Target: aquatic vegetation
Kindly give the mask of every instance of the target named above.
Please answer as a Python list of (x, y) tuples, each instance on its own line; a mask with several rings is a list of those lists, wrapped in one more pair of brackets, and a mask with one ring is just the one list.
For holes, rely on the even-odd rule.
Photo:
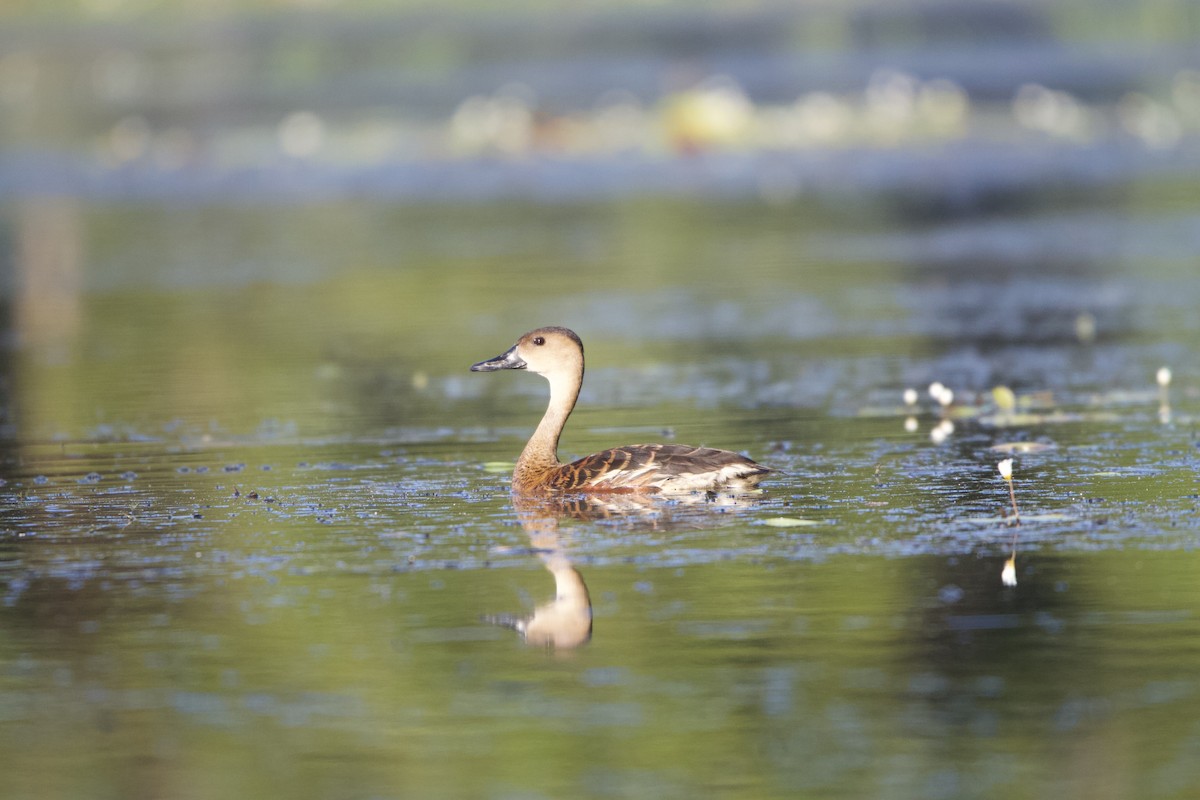
[[(1012, 520), (1014, 525), (1020, 525), (1020, 520), (1013, 481), (1013, 461), (1010, 457), (998, 462), (997, 469), (1002, 478), (1008, 486), (1013, 512)], [(1001, 576), (1003, 585), (1014, 588), (1017, 584), (1015, 560), (1016, 556), (1017, 530), (1014, 530), (1012, 540), (1012, 552), (1002, 568)]]
[(943, 410), (947, 409), (953, 404), (955, 396), (953, 390), (939, 382), (933, 382), (928, 389), (931, 396)]
[(781, 528), (808, 527), (817, 526), (822, 525), (822, 521), (793, 517), (771, 517), (760, 520), (760, 524), (770, 527)]
[(1002, 478), (1008, 486), (1013, 514), (1012, 519), (1014, 524), (1019, 525), (1020, 520), (1013, 481), (1013, 459), (1007, 458), (998, 462), (997, 469)]
[(1159, 405), (1158, 416), (1161, 423), (1166, 424), (1171, 421), (1171, 412), (1169, 390), (1172, 378), (1172, 373), (1169, 367), (1164, 366), (1159, 368), (1156, 374), (1156, 379), (1159, 389)]
[(996, 452), (1018, 454), (1029, 454), (1041, 452), (1053, 449), (1057, 446), (1053, 442), (1043, 441), (1015, 441), (1013, 442), (1002, 442), (991, 445), (990, 449)]

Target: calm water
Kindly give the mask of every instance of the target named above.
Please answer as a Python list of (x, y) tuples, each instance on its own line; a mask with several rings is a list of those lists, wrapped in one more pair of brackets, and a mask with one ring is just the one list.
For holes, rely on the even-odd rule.
[[(27, 293), (11, 303), (0, 571), (0, 756), (10, 797), (275, 797), (834, 796), (850, 797), (1187, 796), (1200, 784), (1200, 593), (1197, 589), (1197, 281), (1188, 252), (1094, 260), (1054, 232), (1091, 214), (1117, 219), (1129, 249), (1171, 246), (1157, 232), (1180, 217), (1127, 207), (1055, 208), (978, 223), (869, 220), (810, 207), (636, 201), (554, 208), (336, 206), (227, 212), (41, 203), (7, 209), (12, 232), (48, 219), (73, 231), (86, 287), (47, 318)], [(507, 494), (505, 471), (541, 410), (545, 387), (535, 375), (470, 375), (466, 366), (503, 349), (526, 328), (549, 321), (574, 325), (588, 343), (589, 378), (563, 447), (574, 454), (625, 441), (664, 438), (745, 450), (780, 471), (750, 504), (656, 504), (635, 513), (518, 513)], [(586, 586), (595, 625), (585, 645), (547, 649), (487, 620), (524, 618), (553, 597), (556, 577)], [(1013, 538), (994, 444), (1052, 444), (1017, 456), (1017, 587), (1000, 583)], [(1020, 258), (947, 256), (944, 240), (979, 241), (998, 225), (1014, 229)], [(942, 414), (923, 390), (935, 378), (957, 391), (952, 432), (938, 445), (930, 437)], [(997, 419), (989, 390), (1005, 383), (1031, 404)], [(1153, 374), (1166, 363), (1175, 372), (1164, 410)], [(922, 388), (910, 432), (901, 391)], [(86, 285), (125, 269), (150, 277)], [(1095, 337), (1077, 335), (1081, 314), (1095, 322)], [(271, 279), (284, 262), (305, 278)], [(587, 606), (559, 610), (577, 623)]]
[[(266, 20), (230, 40), (221, 24), (153, 36), (154, 28), (10, 28), (45, 40), (0, 62), (0, 102), (20, 111), (0, 134), (0, 765), (5, 798), (135, 798), (1188, 798), (1200, 795), (1200, 349), (1200, 115), (1200, 82), (1180, 81), (1177, 128), (1146, 98), (1121, 101), (1135, 74), (1158, 89), (1191, 62), (1188, 48), (1132, 46), (1095, 68), (1113, 8), (1069, 48), (1055, 40), (1081, 12), (1061, 3), (1043, 17), (1032, 6), (996, 11), (1010, 38), (971, 48), (969, 24), (891, 29), (886, 6), (843, 23), (834, 12), (703, 17), (689, 37), (719, 23), (737, 29), (714, 59), (760, 103), (819, 87), (859, 90), (882, 59), (998, 100), (962, 136), (819, 148), (463, 157), (372, 161), (337, 137), (390, 102), (419, 110), (423, 134), (440, 136), (463, 91), (492, 92), (508, 69), (563, 111), (624, 79), (643, 98), (694, 53), (677, 8), (646, 29), (602, 14), (564, 20), (562, 52), (524, 57), (524, 27), (446, 29), (426, 48), (395, 48), (390, 29), (364, 19), (321, 37), (288, 37)], [(508, 496), (508, 471), (545, 405), (545, 382), (527, 373), (471, 374), (466, 369), (540, 324), (569, 324), (587, 344), (587, 383), (563, 441), (563, 456), (636, 441), (668, 440), (742, 450), (776, 470), (759, 498), (531, 507)], [(1098, 99), (1091, 143), (1014, 125), (1007, 97), (1033, 77)], [(299, 103), (318, 110), (344, 162), (305, 158), (314, 116), (277, 132), (296, 153), (249, 167), (241, 159)], [(611, 52), (569, 51), (598, 30), (616, 38), (647, 32), (653, 81), (635, 82)], [(844, 34), (846, 40), (796, 61), (796, 30)], [(1020, 527), (996, 463), (1013, 456)], [(480, 64), (458, 65), (455, 35), (474, 43)], [(1162, 3), (1144, 26), (1189, 23)], [(944, 409), (926, 391), (937, 380), (955, 392)], [(92, 104), (67, 101), (90, 73)]]

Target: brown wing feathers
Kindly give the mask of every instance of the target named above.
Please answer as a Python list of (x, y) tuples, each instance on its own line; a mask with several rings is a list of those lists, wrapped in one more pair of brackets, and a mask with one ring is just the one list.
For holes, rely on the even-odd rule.
[(639, 444), (605, 450), (561, 466), (553, 480), (554, 488), (559, 490), (592, 489), (658, 489), (678, 478), (698, 478), (709, 473), (715, 481), (724, 482), (734, 479), (749, 480), (766, 473), (769, 469), (731, 451), (672, 444)]

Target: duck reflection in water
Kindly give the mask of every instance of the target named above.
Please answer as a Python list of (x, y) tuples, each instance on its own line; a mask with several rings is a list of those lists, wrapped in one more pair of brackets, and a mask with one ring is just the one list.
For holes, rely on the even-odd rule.
[(560, 516), (574, 516), (579, 510), (578, 502), (544, 497), (537, 498), (513, 495), (518, 518), (529, 537), (531, 548), (555, 578), (555, 596), (549, 601), (538, 605), (530, 615), (501, 614), (485, 616), (484, 621), (516, 630), (528, 645), (560, 650), (573, 649), (590, 641), (592, 630), (592, 608), (588, 588), (582, 576), (572, 563), (560, 539), (558, 525)]
[(592, 610), (589, 591), (583, 576), (573, 565), (559, 527), (562, 520), (594, 522), (626, 532), (705, 528), (726, 517), (710, 513), (714, 505), (730, 513), (752, 507), (755, 497), (743, 495), (693, 495), (666, 501), (660, 497), (632, 494), (599, 495), (591, 494), (555, 495), (533, 495), (514, 493), (512, 499), (518, 520), (529, 537), (531, 549), (555, 578), (555, 597), (536, 607), (530, 615), (496, 614), (483, 617), (485, 622), (516, 630), (527, 644), (557, 650), (573, 649), (590, 641), (592, 633)]

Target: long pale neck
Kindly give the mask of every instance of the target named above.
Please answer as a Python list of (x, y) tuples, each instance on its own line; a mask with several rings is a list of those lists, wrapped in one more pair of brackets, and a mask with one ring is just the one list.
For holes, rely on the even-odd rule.
[(551, 467), (558, 464), (557, 451), (560, 436), (567, 420), (576, 403), (582, 382), (583, 365), (577, 370), (546, 376), (550, 384), (550, 398), (547, 410), (524, 449), (518, 461), (518, 469), (525, 467)]

